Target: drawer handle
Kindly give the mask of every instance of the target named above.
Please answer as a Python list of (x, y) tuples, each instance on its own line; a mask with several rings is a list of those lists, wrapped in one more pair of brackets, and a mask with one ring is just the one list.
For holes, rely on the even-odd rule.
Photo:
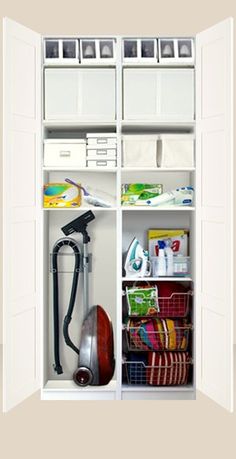
[(71, 155), (71, 151), (61, 150), (59, 153), (60, 156), (63, 157), (67, 157)]
[(100, 166), (106, 166), (107, 165), (107, 161), (97, 161), (97, 165)]

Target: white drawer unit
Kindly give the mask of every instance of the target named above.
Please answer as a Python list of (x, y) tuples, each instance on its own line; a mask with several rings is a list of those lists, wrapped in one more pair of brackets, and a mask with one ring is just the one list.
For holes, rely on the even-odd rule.
[(106, 168), (113, 168), (117, 166), (116, 160), (106, 159), (87, 159), (87, 167), (96, 168), (96, 167), (99, 168), (101, 167)]
[(45, 120), (49, 120), (97, 121), (114, 121), (116, 117), (115, 86), (115, 69), (111, 68), (45, 68), (45, 110), (44, 112)]
[(87, 148), (87, 158), (94, 159), (116, 159), (117, 153), (116, 148), (106, 148), (100, 147), (102, 148)]
[[(10, 20), (4, 19), (4, 91), (3, 200), (3, 312), (4, 334), (3, 359), (3, 410), (8, 411), (40, 389), (43, 400), (195, 400), (197, 389), (228, 410), (233, 410), (233, 321), (235, 268), (234, 243), (234, 198), (233, 103), (233, 19), (228, 19), (198, 34), (195, 40), (181, 38), (172, 44), (165, 37), (160, 44), (161, 62), (147, 64), (145, 60), (156, 57), (156, 42), (137, 36), (137, 45), (127, 37), (89, 37), (73, 36), (63, 39), (63, 35), (45, 37)], [(94, 353), (87, 367), (82, 361), (83, 356), (81, 338), (87, 334), (88, 347), (99, 348), (95, 333), (99, 320), (93, 320), (93, 347), (85, 329), (90, 322), (87, 305), (89, 295), (89, 305), (100, 304), (111, 318), (114, 334), (115, 369), (107, 385), (103, 379), (96, 380), (100, 361)], [(157, 274), (150, 274), (148, 254), (148, 233), (151, 228), (164, 231), (163, 241), (159, 235), (154, 245), (158, 264)], [(76, 294), (76, 307), (70, 324), (71, 340), (77, 352), (73, 352), (63, 338), (63, 318), (68, 319), (68, 302)], [(57, 267), (50, 265), (50, 259), (64, 235), (65, 228), (71, 239), (67, 239)], [(59, 334), (55, 325), (55, 275), (59, 267)], [(152, 292), (127, 296), (127, 287), (138, 287), (139, 280), (143, 286), (153, 286)], [(174, 254), (186, 238), (188, 234), (188, 259), (174, 259)], [(77, 52), (76, 43), (82, 39), (84, 44), (82, 52), (83, 63), (66, 64)], [(61, 201), (71, 203), (81, 187), (82, 206), (60, 208)], [(128, 300), (137, 304), (141, 317), (129, 316)], [(78, 368), (90, 372), (89, 379), (81, 379), (83, 387), (75, 379)], [(61, 365), (54, 367), (56, 349), (55, 336), (60, 344)], [(43, 209), (42, 193), (45, 188), (53, 207)], [(194, 187), (194, 204), (180, 197)], [(155, 199), (161, 189), (165, 195), (163, 206)], [(155, 313), (161, 304), (165, 306), (164, 317)], [(71, 280), (81, 271), (78, 287)], [(46, 39), (46, 59), (53, 59), (55, 65), (43, 60)], [(123, 332), (128, 325), (130, 329), (125, 341)], [(165, 241), (167, 260), (165, 265), (163, 245)], [(223, 242), (219, 262), (219, 240)], [(134, 59), (133, 63), (124, 62), (123, 58)], [(173, 317), (172, 300), (177, 311)], [(108, 349), (113, 356), (113, 344)], [(121, 49), (126, 39), (126, 50)], [(141, 316), (146, 308), (146, 317)]]
[(194, 70), (186, 68), (171, 69), (137, 68), (125, 68), (123, 72), (123, 86), (124, 90), (123, 97), (123, 117), (125, 121), (134, 120), (174, 122), (183, 121), (194, 121)]
[(49, 139), (44, 141), (44, 167), (61, 167), (65, 166), (70, 167), (86, 167), (86, 144), (85, 140), (81, 139), (77, 139), (53, 140)]

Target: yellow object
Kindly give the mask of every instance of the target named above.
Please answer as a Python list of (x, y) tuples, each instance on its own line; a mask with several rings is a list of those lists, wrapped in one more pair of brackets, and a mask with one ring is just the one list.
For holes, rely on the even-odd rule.
[(66, 183), (49, 183), (44, 186), (44, 208), (61, 208), (80, 207), (81, 203), (81, 193), (79, 188), (70, 184)]

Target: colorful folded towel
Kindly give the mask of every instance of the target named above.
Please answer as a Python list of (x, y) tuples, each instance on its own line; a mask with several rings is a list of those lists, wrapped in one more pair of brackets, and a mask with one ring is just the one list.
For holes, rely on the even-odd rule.
[(188, 343), (189, 326), (185, 320), (179, 319), (171, 320), (173, 319), (162, 319), (156, 318), (142, 319), (138, 319), (129, 319), (127, 326), (127, 330), (129, 337), (129, 346), (131, 350), (139, 349), (140, 350), (186, 350)]

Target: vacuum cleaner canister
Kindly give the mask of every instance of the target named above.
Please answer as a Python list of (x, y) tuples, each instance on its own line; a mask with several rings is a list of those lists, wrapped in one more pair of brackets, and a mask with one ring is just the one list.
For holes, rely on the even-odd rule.
[(81, 333), (79, 364), (73, 375), (73, 379), (76, 384), (80, 386), (95, 385), (105, 385), (109, 383), (113, 375), (115, 366), (113, 336), (113, 332), (111, 320), (105, 310), (101, 306), (97, 305), (90, 308), (88, 313), (83, 322)]

